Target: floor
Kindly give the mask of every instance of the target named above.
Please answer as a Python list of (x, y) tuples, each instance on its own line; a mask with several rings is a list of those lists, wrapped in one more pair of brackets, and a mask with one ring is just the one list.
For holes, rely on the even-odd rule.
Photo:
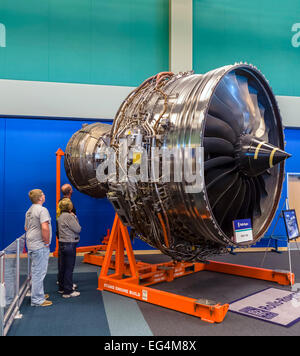
[[(8, 336), (43, 335), (71, 335), (82, 336), (87, 335), (122, 336), (207, 336), (222, 335), (226, 336), (251, 335), (271, 336), (300, 335), (300, 322), (288, 328), (283, 327), (230, 312), (228, 312), (223, 322), (219, 324), (210, 324), (202, 321), (198, 318), (178, 312), (107, 292), (97, 292), (97, 276), (100, 271), (99, 267), (82, 263), (82, 257), (77, 257), (75, 272), (75, 280), (78, 284), (81, 292), (81, 296), (72, 300), (64, 300), (57, 292), (56, 280), (57, 262), (55, 258), (50, 258), (48, 273), (45, 283), (47, 289), (54, 304), (49, 308), (31, 308), (29, 302), (29, 297), (26, 298), (21, 308), (23, 319), (15, 321)], [(170, 283), (160, 283), (155, 288), (194, 298), (207, 298), (223, 303), (228, 303), (269, 287), (290, 290), (290, 286), (284, 287), (270, 282), (212, 272), (204, 271), (180, 278)], [(259, 267), (263, 264), (264, 268), (289, 270), (289, 258), (287, 252), (279, 253), (269, 252), (267, 253), (238, 253), (234, 255), (217, 256), (214, 260), (250, 266)], [(296, 277), (296, 283), (300, 283), (300, 264), (298, 263), (300, 251), (291, 251), (292, 270)], [(166, 261), (168, 257), (161, 255), (144, 255), (137, 256), (137, 260), (156, 263)]]

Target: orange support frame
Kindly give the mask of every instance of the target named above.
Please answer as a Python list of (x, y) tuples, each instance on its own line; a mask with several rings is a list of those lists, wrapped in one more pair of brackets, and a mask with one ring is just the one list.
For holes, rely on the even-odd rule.
[[(203, 299), (196, 299), (178, 295), (147, 287), (150, 285), (166, 281), (170, 282), (176, 278), (196, 272), (205, 270), (224, 273), (276, 282), (282, 285), (294, 284), (295, 278), (292, 273), (231, 264), (218, 262), (200, 263), (171, 262), (156, 264), (149, 264), (136, 261), (127, 229), (122, 223), (117, 214), (114, 222), (105, 257), (90, 254), (85, 262), (95, 264), (102, 266), (98, 282), (98, 290), (104, 290), (178, 311), (198, 317), (204, 321), (212, 323), (216, 322), (219, 323), (223, 321), (229, 308), (229, 304), (222, 304), (213, 302)], [(115, 269), (115, 273), (108, 274), (109, 269)], [(127, 259), (125, 256), (125, 249), (127, 253)]]
[(61, 160), (64, 155), (64, 154), (63, 150), (59, 148), (56, 153), (56, 207), (57, 209), (60, 199), (61, 195), (60, 190), (61, 192)]

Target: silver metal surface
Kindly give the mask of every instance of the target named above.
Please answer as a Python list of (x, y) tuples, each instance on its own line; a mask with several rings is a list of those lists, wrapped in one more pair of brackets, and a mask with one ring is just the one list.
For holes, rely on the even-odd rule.
[(72, 184), (81, 192), (96, 198), (102, 198), (106, 196), (106, 189), (97, 181), (96, 176), (97, 152), (105, 143), (103, 140), (103, 136), (110, 131), (111, 125), (99, 123), (89, 125), (85, 125), (74, 135), (72, 137), (67, 146), (65, 153), (65, 169)]

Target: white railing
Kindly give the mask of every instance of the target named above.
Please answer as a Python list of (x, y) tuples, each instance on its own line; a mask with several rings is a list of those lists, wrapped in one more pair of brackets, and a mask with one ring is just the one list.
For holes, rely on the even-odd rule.
[(0, 336), (6, 336), (14, 320), (22, 318), (20, 310), (21, 305), (26, 295), (30, 289), (31, 279), (30, 262), (27, 253), (23, 253), (25, 242), (25, 236), (23, 235), (6, 248), (4, 251), (0, 251)]

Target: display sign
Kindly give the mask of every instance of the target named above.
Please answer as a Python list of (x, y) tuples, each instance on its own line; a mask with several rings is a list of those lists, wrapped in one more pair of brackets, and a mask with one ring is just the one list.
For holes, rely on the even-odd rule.
[(288, 240), (292, 240), (299, 237), (299, 229), (297, 220), (296, 213), (294, 209), (290, 209), (292, 210), (287, 210), (283, 211), (283, 215), (285, 223), (286, 230), (287, 232)]
[(233, 223), (234, 237), (234, 241), (235, 243), (248, 242), (253, 240), (253, 233), (251, 219), (243, 219), (239, 220), (234, 220)]

